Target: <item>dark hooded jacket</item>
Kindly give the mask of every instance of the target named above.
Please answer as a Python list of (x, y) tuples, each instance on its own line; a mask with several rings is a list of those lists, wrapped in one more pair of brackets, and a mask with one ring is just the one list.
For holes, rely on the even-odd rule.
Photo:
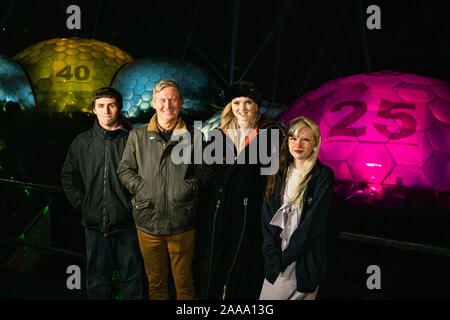
[[(283, 129), (278, 122), (262, 114), (257, 124), (258, 133), (238, 155), (233, 141), (220, 130), (220, 134), (223, 139), (223, 157), (226, 158), (226, 148), (235, 156), (231, 164), (214, 164), (215, 177), (208, 189), (208, 200), (201, 214), (198, 218), (196, 253), (196, 259), (197, 291), (201, 299), (258, 299), (264, 278), (263, 259), (262, 253), (261, 210), (266, 179), (267, 175), (261, 175), (261, 168), (270, 166), (259, 157), (250, 159), (274, 145), (270, 143), (272, 136), (276, 139), (279, 148), (283, 134)], [(278, 149), (274, 153), (274, 159), (278, 162)], [(277, 131), (278, 137), (272, 130)]]
[(70, 147), (61, 172), (62, 183), (64, 191), (71, 204), (77, 211), (81, 211), (83, 227), (94, 229), (106, 234), (112, 233), (134, 225), (133, 217), (131, 212), (130, 195), (122, 185), (116, 171), (124, 150), (131, 127), (128, 123), (121, 119), (120, 128), (112, 131), (103, 129), (96, 120), (92, 128), (82, 133), (75, 138)]

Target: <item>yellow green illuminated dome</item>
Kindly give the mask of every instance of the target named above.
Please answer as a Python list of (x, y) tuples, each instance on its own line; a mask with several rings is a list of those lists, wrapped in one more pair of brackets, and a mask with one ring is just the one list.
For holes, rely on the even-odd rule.
[(90, 112), (90, 99), (92, 92), (99, 88), (110, 85), (115, 74), (122, 66), (133, 61), (131, 56), (117, 47), (108, 44), (94, 39), (70, 38), (57, 38), (44, 41), (31, 46), (16, 55), (13, 59), (23, 66), (30, 78), (36, 97), (37, 109), (44, 112), (61, 112), (70, 113), (76, 111)]

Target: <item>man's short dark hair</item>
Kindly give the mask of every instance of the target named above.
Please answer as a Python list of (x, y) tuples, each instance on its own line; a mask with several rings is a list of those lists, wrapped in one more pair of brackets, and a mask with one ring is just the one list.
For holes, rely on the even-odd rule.
[(104, 98), (114, 98), (119, 109), (122, 109), (122, 95), (115, 89), (111, 87), (104, 87), (97, 90), (92, 94), (92, 98), (91, 100), (93, 109), (95, 106), (95, 102), (97, 99)]

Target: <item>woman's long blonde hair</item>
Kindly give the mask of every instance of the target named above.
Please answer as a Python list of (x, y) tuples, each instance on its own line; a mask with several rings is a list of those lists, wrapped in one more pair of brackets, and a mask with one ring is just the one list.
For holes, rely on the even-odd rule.
[[(287, 132), (283, 140), (280, 153), (280, 167), (279, 172), (281, 172), (282, 184), (280, 194), (280, 201), (282, 201), (286, 186), (286, 179), (293, 163), (294, 159), (290, 153), (289, 148), (289, 137), (297, 137), (299, 133), (303, 128), (307, 127), (311, 128), (314, 138), (315, 148), (308, 159), (306, 159), (304, 168), (296, 192), (296, 197), (294, 201), (298, 209), (299, 209), (302, 204), (306, 187), (311, 177), (312, 170), (316, 164), (321, 145), (321, 134), (318, 125), (313, 121), (304, 117), (298, 117), (290, 122)], [(277, 174), (269, 176), (266, 187), (266, 192), (265, 196), (267, 201), (273, 195)]]
[[(237, 133), (240, 128), (237, 119), (233, 113), (232, 108), (231, 102), (227, 104), (222, 112), (221, 117), (221, 121), (219, 127), (222, 130), (226, 130), (229, 134), (230, 138), (232, 139), (236, 146), (238, 146), (238, 138), (236, 134), (233, 134), (233, 132)], [(259, 112), (259, 106), (255, 103), (256, 107), (256, 111), (249, 120), (249, 126), (248, 128), (252, 129), (256, 127), (258, 122), (262, 115)]]

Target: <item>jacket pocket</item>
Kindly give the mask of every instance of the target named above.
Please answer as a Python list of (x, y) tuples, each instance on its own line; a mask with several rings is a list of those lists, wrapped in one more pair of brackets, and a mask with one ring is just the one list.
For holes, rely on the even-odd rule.
[(325, 273), (326, 265), (326, 257), (321, 247), (321, 239), (318, 239), (314, 245), (303, 255), (300, 258), (297, 262), (297, 269), (296, 271), (298, 287), (298, 291), (303, 292), (310, 292), (314, 291), (317, 286), (323, 281)]
[(133, 211), (133, 216), (136, 226), (143, 228), (150, 231), (155, 229), (154, 219), (155, 211), (152, 204), (151, 199), (139, 200), (134, 197), (131, 202), (133, 208), (132, 213)]
[(83, 215), (85, 214), (86, 208), (86, 201), (88, 193), (84, 194), (84, 195), (80, 201), (80, 210)]
[(98, 227), (99, 223), (100, 215), (102, 214), (103, 208), (101, 204), (101, 200), (93, 196), (93, 192), (90, 191), (85, 194), (81, 203), (81, 214), (83, 217), (84, 221), (88, 227)]
[(172, 200), (171, 204), (172, 203), (169, 214), (169, 219), (171, 222), (174, 230), (184, 230), (188, 227), (195, 226), (195, 212), (194, 210), (196, 201), (193, 199), (190, 200), (184, 201)]
[(175, 191), (173, 195), (173, 200), (175, 204), (179, 204), (181, 205), (185, 204), (194, 200), (195, 196), (195, 190), (192, 183), (185, 180), (183, 180)]
[(138, 209), (136, 210), (144, 209), (150, 206), (151, 202), (149, 199), (141, 200), (137, 200), (136, 197), (133, 197), (131, 201), (132, 207), (133, 205), (133, 209)]
[(173, 202), (175, 207), (182, 208), (180, 209), (192, 210), (195, 204), (195, 199), (193, 199), (186, 201), (179, 201), (174, 199)]
[(156, 195), (156, 191), (150, 182), (146, 181), (147, 180), (142, 180), (142, 183), (135, 195), (131, 200), (133, 208), (137, 208), (136, 207), (137, 204), (140, 208), (148, 201), (155, 203), (153, 200), (155, 199)]
[(302, 256), (298, 262), (296, 266), (297, 286), (297, 290), (300, 292), (312, 292), (318, 284), (317, 269), (312, 257), (312, 250), (310, 250)]

